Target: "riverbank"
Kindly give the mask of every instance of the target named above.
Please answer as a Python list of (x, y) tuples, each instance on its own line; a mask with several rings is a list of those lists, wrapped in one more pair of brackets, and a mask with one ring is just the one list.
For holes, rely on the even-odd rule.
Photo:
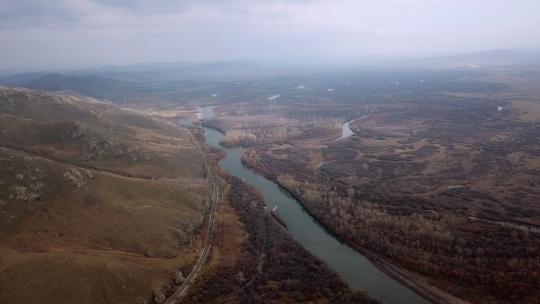
[(348, 245), (318, 223), (305, 209), (301, 204), (277, 184), (264, 176), (256, 173), (243, 164), (241, 159), (245, 150), (241, 148), (226, 148), (220, 145), (223, 134), (216, 130), (204, 127), (206, 143), (213, 148), (222, 149), (227, 156), (219, 162), (220, 167), (230, 174), (239, 178), (260, 192), (266, 205), (270, 207), (278, 206), (280, 215), (288, 226), (288, 234), (300, 245), (306, 250), (327, 264), (329, 268), (340, 276), (352, 290), (365, 290), (372, 296), (389, 304), (426, 304), (430, 302), (382, 271), (366, 257)]
[(240, 179), (229, 174), (219, 163), (224, 155), (210, 146), (211, 159), (210, 163), (223, 181), (224, 197), (218, 218), (212, 255), (204, 274), (196, 283), (181, 303), (270, 303), (296, 303), (301, 302), (359, 304), (377, 304), (378, 302), (368, 296), (365, 292), (353, 291), (327, 265), (297, 243), (270, 214), (266, 208), (261, 194)]
[(264, 176), (278, 185), (285, 191), (299, 202), (304, 210), (318, 222), (321, 226), (335, 237), (345, 243), (368, 259), (382, 271), (386, 274), (424, 298), (436, 304), (465, 304), (469, 303), (450, 294), (428, 283), (427, 278), (418, 274), (409, 271), (388, 261), (382, 256), (374, 252), (361, 247), (355, 244), (353, 240), (340, 236), (329, 224), (319, 221), (315, 213), (310, 210), (308, 205), (304, 202), (302, 198), (297, 195), (278, 181), (277, 177), (270, 171), (249, 161), (249, 158), (243, 157), (242, 164), (248, 168)]

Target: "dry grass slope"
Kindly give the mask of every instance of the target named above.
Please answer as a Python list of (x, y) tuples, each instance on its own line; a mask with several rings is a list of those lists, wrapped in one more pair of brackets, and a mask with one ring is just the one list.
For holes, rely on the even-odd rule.
[(185, 132), (166, 124), (104, 104), (83, 102), (76, 98), (28, 91), (0, 89), (0, 217), (0, 303), (144, 303), (155, 290), (175, 276), (176, 270), (193, 264), (199, 250), (198, 229), (203, 220), (208, 201), (208, 189), (203, 173), (202, 158)]

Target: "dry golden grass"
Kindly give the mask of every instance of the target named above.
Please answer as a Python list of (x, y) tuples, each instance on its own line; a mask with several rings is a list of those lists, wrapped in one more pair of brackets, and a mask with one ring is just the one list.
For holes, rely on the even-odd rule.
[[(0, 303), (133, 303), (137, 298), (149, 296), (152, 289), (156, 289), (173, 276), (174, 270), (181, 266), (193, 263), (199, 251), (199, 242), (177, 248), (171, 245), (175, 242), (168, 229), (183, 223), (200, 221), (199, 200), (206, 196), (206, 185), (195, 186), (128, 178), (107, 173), (98, 173), (81, 188), (65, 183), (58, 192), (44, 197), (45, 207), (24, 217), (13, 231), (0, 239), (0, 258), (2, 266), (0, 270)], [(69, 168), (60, 163), (54, 165)]]
[[(179, 268), (190, 269), (200, 252), (202, 243), (198, 228), (203, 222), (202, 206), (208, 203), (208, 186), (203, 177), (202, 156), (186, 132), (157, 121), (101, 104), (86, 104), (67, 97), (59, 100), (42, 94), (7, 92), (0, 92), (0, 110), (12, 113), (4, 115), (1, 120), (3, 132), (0, 137), (0, 234), (0, 303), (140, 303), (150, 298), (152, 290), (157, 290), (172, 279)], [(89, 148), (104, 141), (112, 142), (112, 153), (86, 160), (80, 158), (81, 152), (94, 151)], [(83, 136), (72, 136), (74, 127), (84, 123), (85, 132)], [(140, 154), (129, 151), (143, 151), (150, 157), (140, 158)]]
[(197, 253), (186, 248), (184, 253), (175, 258), (169, 259), (159, 258), (151, 259), (123, 252), (82, 249), (55, 249), (45, 253), (30, 253), (22, 254), (18, 251), (8, 250), (3, 250), (0, 255), (2, 262), (2, 273), (0, 280), (2, 287), (0, 298), (0, 303), (142, 303), (142, 299), (147, 299), (153, 289), (158, 289), (160, 285), (174, 276), (174, 271), (177, 267), (193, 263)]

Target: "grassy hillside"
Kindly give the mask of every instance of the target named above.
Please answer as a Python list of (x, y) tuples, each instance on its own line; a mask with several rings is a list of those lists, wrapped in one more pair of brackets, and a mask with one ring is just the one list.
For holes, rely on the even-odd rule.
[(74, 97), (56, 96), (30, 91), (0, 89), (0, 201), (0, 303), (143, 303), (155, 290), (175, 276), (176, 271), (193, 263), (199, 250), (198, 229), (204, 218), (203, 214), (208, 202), (208, 189), (203, 174), (203, 159), (186, 132), (146, 117), (127, 112), (105, 104), (84, 102)]

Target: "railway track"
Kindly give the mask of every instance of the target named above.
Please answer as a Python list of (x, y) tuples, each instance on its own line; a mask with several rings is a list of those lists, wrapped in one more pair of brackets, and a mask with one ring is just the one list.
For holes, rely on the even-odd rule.
[(220, 194), (216, 178), (208, 164), (207, 155), (202, 147), (195, 138), (193, 134), (188, 129), (191, 139), (199, 148), (204, 156), (203, 160), (210, 182), (212, 188), (211, 193), (212, 206), (210, 212), (208, 220), (207, 237), (201, 254), (192, 270), (185, 280), (166, 301), (165, 304), (176, 304), (185, 293), (193, 281), (200, 273), (208, 257), (211, 248), (213, 231), (215, 214)]

